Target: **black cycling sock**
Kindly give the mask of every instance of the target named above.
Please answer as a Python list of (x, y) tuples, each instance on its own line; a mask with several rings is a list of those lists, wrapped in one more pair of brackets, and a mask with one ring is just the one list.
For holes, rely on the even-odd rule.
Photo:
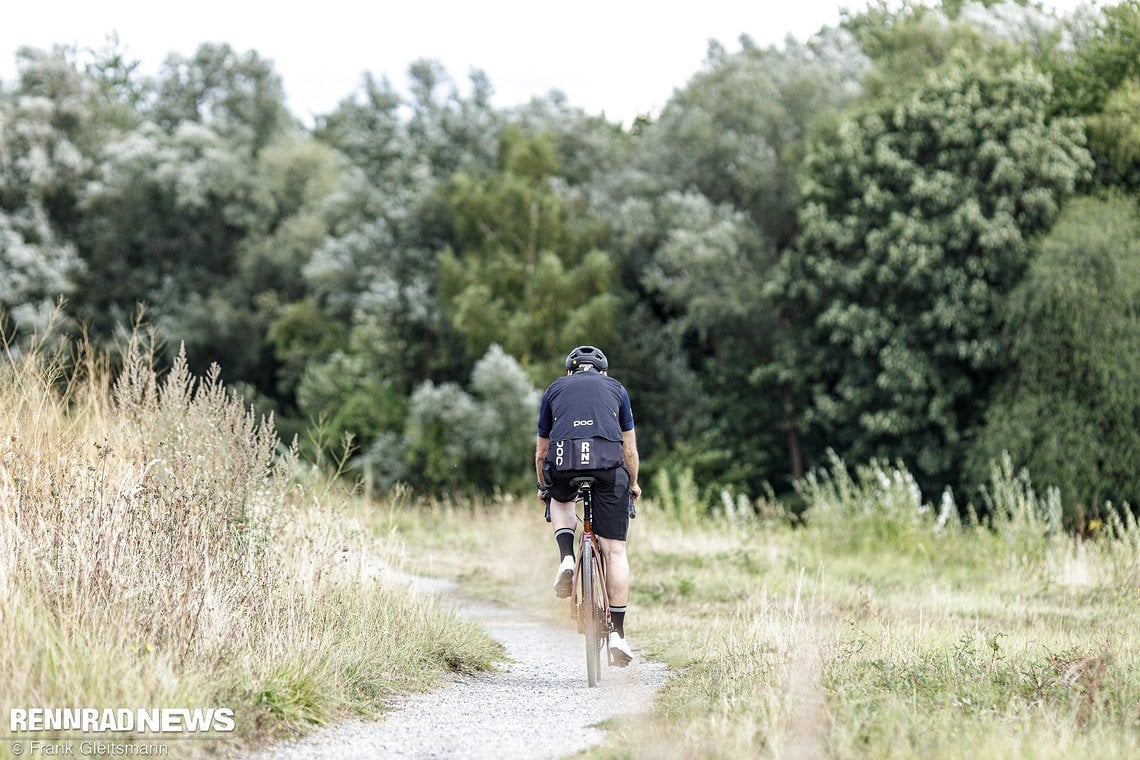
[(610, 616), (614, 631), (624, 638), (624, 620), (627, 608), (625, 606), (617, 607), (610, 605), (609, 610)]
[(560, 553), (560, 559), (569, 556), (573, 557), (574, 552), (573, 547), (575, 532), (575, 528), (565, 528), (555, 531), (555, 537)]

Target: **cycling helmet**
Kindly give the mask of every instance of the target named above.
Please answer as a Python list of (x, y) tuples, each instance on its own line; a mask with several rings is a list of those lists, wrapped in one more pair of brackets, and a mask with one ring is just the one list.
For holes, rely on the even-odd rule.
[(599, 349), (593, 346), (585, 345), (573, 349), (568, 355), (565, 362), (565, 369), (572, 371), (578, 371), (588, 365), (599, 371), (608, 371), (608, 361), (604, 353)]

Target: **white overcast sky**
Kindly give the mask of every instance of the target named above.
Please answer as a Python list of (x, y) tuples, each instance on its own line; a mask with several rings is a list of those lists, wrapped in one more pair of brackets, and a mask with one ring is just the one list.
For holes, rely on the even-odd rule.
[[(555, 89), (563, 91), (572, 105), (628, 123), (636, 114), (656, 112), (702, 66), (710, 38), (735, 51), (740, 34), (747, 34), (761, 45), (780, 44), (789, 34), (801, 40), (840, 20), (840, 8), (863, 9), (867, 1), (803, 0), (702, 0), (680, 3), (640, 0), (585, 0), (557, 3), (546, 0), (488, 0), (459, 2), (439, 0), (322, 0), (313, 3), (207, 0), (172, 4), (153, 0), (8, 0), (0, 23), (0, 80), (10, 84), (15, 76), (15, 51), (21, 46), (44, 48), (57, 44), (100, 49), (110, 33), (116, 32), (128, 56), (140, 60), (144, 73), (155, 74), (168, 53), (190, 54), (203, 42), (227, 42), (239, 51), (254, 50), (272, 62), (284, 85), (290, 110), (305, 121), (332, 110), (339, 101), (356, 90), (365, 71), (389, 79), (398, 90), (406, 92), (407, 66), (417, 58), (437, 59), (464, 90), (470, 70), (481, 69), (490, 77), (498, 107), (513, 106)], [(1045, 4), (1067, 13), (1082, 0), (1046, 0)]]

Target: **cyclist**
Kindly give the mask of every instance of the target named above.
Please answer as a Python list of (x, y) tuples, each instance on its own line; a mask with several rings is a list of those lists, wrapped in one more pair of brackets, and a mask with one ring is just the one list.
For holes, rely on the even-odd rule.
[(573, 478), (586, 475), (595, 477), (592, 525), (606, 563), (606, 587), (614, 630), (609, 634), (609, 646), (615, 665), (627, 666), (633, 659), (624, 628), (630, 573), (625, 545), (632, 502), (642, 494), (638, 482), (639, 461), (632, 409), (626, 388), (617, 380), (608, 376), (608, 361), (603, 351), (587, 344), (571, 350), (565, 361), (566, 375), (555, 380), (544, 392), (539, 411), (535, 460), (540, 500), (546, 501), (549, 496), (550, 518), (561, 557), (555, 581), (555, 594), (562, 599), (570, 595), (575, 565), (574, 550), (576, 490), (569, 484)]

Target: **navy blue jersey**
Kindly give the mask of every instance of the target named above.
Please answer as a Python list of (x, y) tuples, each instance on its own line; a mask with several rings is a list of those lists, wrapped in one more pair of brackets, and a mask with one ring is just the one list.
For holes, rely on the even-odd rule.
[(613, 378), (591, 370), (557, 378), (546, 390), (541, 400), (537, 430), (538, 436), (552, 440), (599, 438), (612, 441), (622, 441), (622, 432), (634, 430), (634, 420), (628, 393), (622, 384)]

